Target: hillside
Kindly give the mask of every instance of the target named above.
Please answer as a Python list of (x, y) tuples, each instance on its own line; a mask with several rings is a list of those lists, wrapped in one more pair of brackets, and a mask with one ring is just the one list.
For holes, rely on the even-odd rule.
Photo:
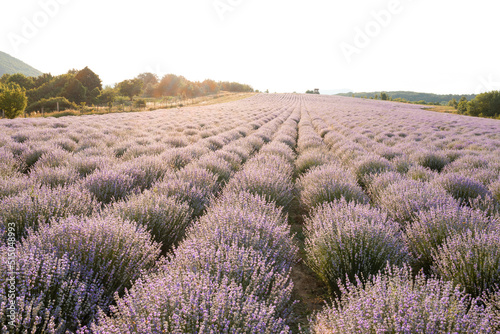
[(34, 68), (18, 59), (11, 56), (4, 52), (0, 51), (0, 77), (5, 74), (10, 74), (21, 73), (27, 76), (38, 76), (44, 73)]
[[(458, 101), (464, 95), (468, 100), (472, 100), (476, 96), (472, 94), (465, 95), (455, 94), (444, 94), (446, 95), (427, 93), (423, 93), (407, 91), (391, 91), (386, 93), (393, 99), (398, 99), (396, 98), (404, 99), (411, 102), (424, 101), (428, 103), (435, 103), (448, 102), (454, 98)], [(337, 94), (337, 95), (350, 97), (354, 95), (354, 97), (373, 97), (376, 95), (380, 96), (381, 92), (379, 91), (377, 92), (367, 92), (351, 93), (353, 92), (345, 93), (341, 93)]]

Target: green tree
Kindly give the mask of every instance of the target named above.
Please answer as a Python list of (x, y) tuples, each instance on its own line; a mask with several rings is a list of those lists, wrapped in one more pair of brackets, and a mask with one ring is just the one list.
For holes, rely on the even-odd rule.
[(143, 85), (143, 81), (139, 79), (135, 78), (137, 79), (126, 80), (122, 81), (123, 82), (118, 83), (117, 87), (120, 94), (129, 97), (132, 102), (133, 98), (133, 97), (138, 95), (141, 93)]
[(467, 106), (467, 114), (473, 116), (492, 117), (496, 117), (500, 115), (500, 91), (490, 91), (492, 92), (483, 93), (476, 96), (476, 98), (470, 101)]
[(387, 93), (385, 92), (381, 92), (380, 96), (381, 100), (389, 100), (389, 97)]
[(67, 98), (70, 101), (79, 104), (86, 101), (87, 90), (86, 88), (80, 81), (73, 77), (67, 82), (62, 92), (62, 96)]
[(26, 93), (25, 89), (14, 83), (7, 85), (0, 85), (0, 109), (4, 110), (6, 118), (12, 119), (22, 114), (27, 106), (27, 100)]
[(458, 108), (458, 103), (456, 99), (454, 98), (448, 102), (448, 106), (450, 106), (456, 109)]
[(27, 90), (34, 88), (34, 81), (32, 77), (28, 77), (21, 73), (17, 73), (10, 75), (6, 74), (3, 76), (1, 81), (6, 84), (13, 83), (18, 84), (22, 89), (23, 87), (26, 91)]
[(464, 114), (467, 113), (467, 105), (468, 101), (466, 97), (464, 96), (462, 96), (458, 103), (457, 110), (460, 114)]
[(116, 91), (112, 88), (108, 86), (101, 91), (101, 93), (98, 98), (100, 104), (108, 104), (114, 102), (116, 98)]

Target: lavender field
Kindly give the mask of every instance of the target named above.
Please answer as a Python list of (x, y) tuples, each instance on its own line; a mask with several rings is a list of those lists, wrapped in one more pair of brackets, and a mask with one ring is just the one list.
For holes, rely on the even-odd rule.
[[(210, 106), (93, 116), (0, 120), (0, 285), (0, 332), (5, 333), (459, 333), (500, 333), (500, 121), (427, 111), (416, 105), (341, 97), (289, 94), (259, 94), (248, 99)], [(305, 315), (291, 273), (304, 263), (324, 289), (322, 309)], [(299, 233), (292, 232), (292, 223), (299, 226)]]

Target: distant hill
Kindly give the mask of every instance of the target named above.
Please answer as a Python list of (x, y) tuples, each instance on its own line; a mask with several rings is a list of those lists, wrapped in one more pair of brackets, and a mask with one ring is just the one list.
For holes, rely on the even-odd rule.
[(34, 68), (18, 59), (11, 56), (4, 52), (0, 51), (0, 77), (5, 74), (10, 74), (21, 73), (27, 76), (31, 76), (35, 77), (43, 74), (42, 72)]
[[(393, 99), (404, 99), (408, 101), (413, 102), (424, 101), (428, 103), (437, 103), (446, 102), (446, 103), (454, 98), (458, 101), (464, 95), (469, 101), (475, 98), (476, 95), (472, 94), (448, 94), (444, 95), (428, 93), (422, 93), (407, 91), (390, 91), (386, 93)], [(351, 93), (353, 92), (345, 93), (340, 93), (336, 95), (352, 97), (354, 94), (354, 97), (373, 97), (377, 94), (380, 98), (381, 91), (377, 92), (369, 92)]]

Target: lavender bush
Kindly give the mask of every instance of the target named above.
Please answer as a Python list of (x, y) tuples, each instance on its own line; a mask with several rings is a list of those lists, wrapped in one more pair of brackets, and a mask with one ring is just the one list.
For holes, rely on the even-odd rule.
[(409, 221), (416, 216), (418, 212), (429, 209), (436, 206), (447, 204), (455, 202), (453, 198), (442, 189), (435, 187), (428, 183), (412, 180), (405, 179), (391, 184), (381, 192), (376, 201), (376, 204), (388, 211), (391, 217), (402, 224)]
[(498, 231), (493, 231), (469, 230), (461, 234), (456, 235), (450, 238), (437, 250), (433, 250), (433, 256), (434, 264), (433, 269), (440, 277), (457, 285), (473, 296), (479, 296), (484, 292), (494, 288), (496, 285), (500, 284), (500, 240)]
[(210, 201), (212, 196), (214, 196), (219, 189), (219, 185), (217, 182), (217, 176), (205, 169), (193, 166), (178, 172), (171, 176), (166, 176), (164, 180), (157, 183), (152, 187), (153, 191), (168, 196), (173, 196), (189, 204), (193, 211), (193, 216), (196, 217), (201, 215)]
[(393, 168), (389, 161), (383, 158), (376, 156), (366, 156), (360, 161), (356, 164), (355, 170), (355, 174), (357, 179), (358, 184), (365, 188), (366, 188), (367, 184), (367, 180), (371, 175), (378, 174), (388, 171), (392, 170)]
[(429, 169), (439, 172), (450, 162), (448, 158), (443, 154), (439, 152), (428, 151), (428, 152), (417, 153), (414, 157), (414, 159), (417, 163), (423, 167), (431, 168)]
[(162, 245), (162, 251), (165, 253), (171, 249), (184, 235), (184, 233), (190, 222), (192, 211), (187, 203), (181, 201), (175, 197), (169, 197), (166, 195), (147, 190), (140, 194), (132, 195), (125, 201), (116, 202), (106, 210), (107, 213), (116, 215), (125, 220), (131, 220), (145, 227), (152, 235), (156, 241)]
[(485, 313), (483, 308), (477, 305), (477, 300), (471, 298), (450, 282), (444, 282), (434, 278), (428, 278), (421, 274), (414, 279), (411, 272), (406, 266), (402, 268), (390, 268), (376, 276), (372, 281), (366, 283), (364, 288), (359, 284), (348, 284), (344, 290), (341, 298), (336, 304), (327, 307), (315, 316), (311, 325), (313, 333), (441, 333), (494, 333), (493, 329), (489, 320), (489, 314)]
[(227, 183), (226, 190), (233, 192), (247, 192), (263, 196), (269, 201), (273, 201), (278, 205), (285, 208), (288, 208), (294, 197), (293, 189), (294, 189), (291, 176), (282, 174), (271, 166), (264, 167), (256, 169), (251, 168), (247, 168), (235, 174), (233, 178)]
[(86, 177), (83, 181), (83, 186), (94, 195), (97, 200), (103, 204), (107, 204), (116, 201), (120, 200), (133, 193), (138, 191), (139, 189), (135, 186), (134, 177), (130, 175), (124, 174), (119, 171), (111, 169), (107, 169), (103, 170), (97, 170)]
[(89, 216), (98, 210), (98, 204), (94, 199), (91, 193), (77, 186), (49, 188), (45, 186), (38, 188), (33, 187), (16, 195), (4, 198), (0, 200), (0, 221), (6, 226), (10, 223), (14, 223), (16, 227), (16, 237), (19, 241), (25, 235), (28, 229), (37, 229), (39, 224), (47, 223), (54, 218), (63, 218), (74, 215), (77, 216)]
[(242, 287), (232, 282), (227, 278), (218, 279), (203, 272), (188, 272), (172, 270), (140, 279), (124, 297), (117, 300), (117, 306), (112, 308), (112, 316), (108, 317), (101, 312), (97, 325), (92, 326), (92, 332), (97, 334), (112, 333), (120, 334), (133, 333), (278, 333), (291, 333), (285, 319), (277, 318), (273, 315), (274, 311), (273, 306), (269, 306), (253, 295), (245, 293)]
[[(14, 251), (16, 264), (12, 275), (7, 268), (9, 250), (5, 247), (0, 247), (1, 264), (6, 266), (0, 272), (0, 328), (1, 333), (60, 333), (73, 332), (81, 327), (89, 325), (97, 314), (100, 307), (104, 307), (110, 303), (110, 298), (105, 296), (102, 285), (99, 281), (80, 273), (79, 265), (75, 263), (65, 253), (60, 257), (33, 247), (26, 247), (18, 248)], [(15, 313), (10, 312), (11, 306), (9, 301), (10, 295), (9, 289), (11, 284), (15, 284)]]
[(435, 179), (436, 185), (441, 187), (444, 189), (457, 200), (467, 205), (469, 201), (478, 197), (485, 197), (491, 194), (485, 186), (478, 182), (470, 178), (457, 173), (448, 173), (441, 175)]
[(494, 226), (497, 223), (492, 218), (487, 216), (481, 211), (459, 206), (454, 204), (436, 206), (427, 211), (422, 211), (417, 214), (413, 221), (408, 224), (406, 228), (404, 237), (410, 253), (412, 266), (416, 272), (422, 268), (426, 273), (430, 273), (430, 269), (433, 263), (432, 253), (438, 250), (448, 238), (463, 233), (469, 230), (485, 230)]
[(300, 201), (303, 207), (308, 211), (326, 202), (331, 202), (343, 198), (347, 201), (353, 201), (363, 203), (368, 203), (368, 198), (359, 185), (357, 185), (355, 177), (348, 171), (336, 164), (329, 164), (318, 167), (312, 169), (307, 173), (300, 177), (297, 182), (297, 188), (300, 193)]
[(399, 225), (389, 219), (387, 215), (379, 210), (363, 204), (351, 203), (343, 200), (323, 205), (312, 212), (311, 217), (306, 219), (305, 228), (306, 239), (305, 244), (306, 258), (309, 265), (328, 286), (331, 293), (340, 293), (340, 288), (339, 284), (344, 285), (349, 281), (355, 283), (356, 277), (360, 277), (364, 280), (377, 273), (389, 263), (397, 265), (402, 264), (406, 259), (407, 253), (401, 238)]
[(127, 288), (140, 276), (141, 272), (149, 270), (153, 268), (160, 253), (160, 245), (152, 241), (152, 237), (144, 228), (133, 223), (110, 216), (105, 217), (99, 216), (90, 218), (69, 217), (40, 226), (39, 230), (30, 234), (23, 242), (24, 247), (32, 247), (55, 254), (59, 258), (66, 256), (80, 265), (80, 270), (83, 276), (90, 276), (102, 282), (104, 295), (110, 298), (117, 292), (121, 293)]

